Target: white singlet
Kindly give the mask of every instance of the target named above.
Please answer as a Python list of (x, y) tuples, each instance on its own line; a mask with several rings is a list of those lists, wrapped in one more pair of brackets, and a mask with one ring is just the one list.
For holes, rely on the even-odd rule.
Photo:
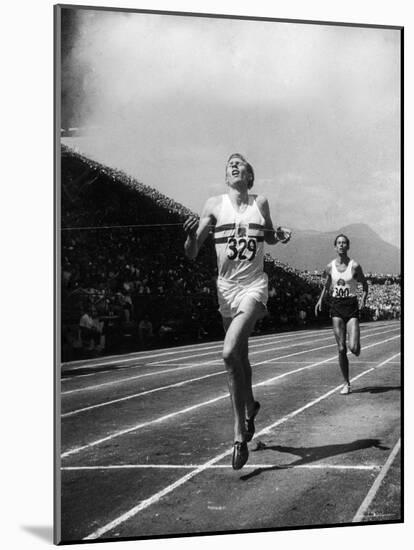
[(333, 293), (333, 298), (340, 298), (353, 297), (357, 296), (357, 281), (353, 277), (352, 269), (354, 264), (354, 260), (350, 259), (347, 267), (344, 272), (339, 272), (336, 266), (336, 262), (334, 259), (331, 263), (331, 274)]
[(243, 301), (247, 298), (252, 298), (266, 306), (268, 295), (268, 276), (263, 272), (264, 256), (264, 228), (265, 220), (256, 204), (256, 195), (249, 195), (249, 204), (244, 212), (240, 213), (236, 212), (227, 193), (222, 198), (222, 203), (217, 219), (214, 236), (218, 268), (218, 276), (217, 285), (219, 305), (219, 309), (223, 317), (233, 317), (238, 311)]
[(256, 203), (256, 195), (249, 195), (249, 204), (244, 212), (238, 213), (233, 206), (228, 194), (223, 194), (221, 208), (217, 218), (214, 234), (214, 239), (217, 257), (218, 271), (218, 276), (227, 280), (241, 282), (250, 281), (263, 272), (264, 250), (264, 227), (265, 221)]

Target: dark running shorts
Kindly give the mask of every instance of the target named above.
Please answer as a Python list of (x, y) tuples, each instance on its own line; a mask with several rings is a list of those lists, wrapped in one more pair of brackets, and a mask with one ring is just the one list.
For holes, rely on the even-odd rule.
[(356, 297), (343, 298), (332, 298), (330, 304), (330, 317), (340, 317), (346, 322), (352, 318), (359, 319), (359, 314), (358, 301)]

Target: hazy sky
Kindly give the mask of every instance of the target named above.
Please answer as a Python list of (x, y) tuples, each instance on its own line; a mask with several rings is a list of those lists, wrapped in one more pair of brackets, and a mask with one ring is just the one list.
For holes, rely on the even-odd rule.
[(65, 64), (65, 82), (75, 82), (65, 101), (73, 102), (80, 126), (98, 126), (92, 135), (76, 141), (81, 149), (103, 163), (121, 168), (199, 213), (207, 196), (225, 192), (224, 165), (231, 152), (242, 152), (254, 166), (256, 178), (253, 190), (269, 197), (275, 223), (302, 229), (333, 230), (350, 223), (366, 222), (386, 241), (399, 245), (400, 219), (400, 31), (390, 30), (144, 14), (79, 10), (78, 26), (70, 56)]

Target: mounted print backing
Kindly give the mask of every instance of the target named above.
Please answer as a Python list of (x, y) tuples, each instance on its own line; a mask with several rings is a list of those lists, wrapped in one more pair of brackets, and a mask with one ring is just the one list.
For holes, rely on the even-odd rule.
[(399, 27), (61, 5), (55, 7), (56, 293), (55, 455), (55, 542), (61, 544), (337, 526), (402, 522), (401, 451), (401, 345), (402, 63), (403, 29)]

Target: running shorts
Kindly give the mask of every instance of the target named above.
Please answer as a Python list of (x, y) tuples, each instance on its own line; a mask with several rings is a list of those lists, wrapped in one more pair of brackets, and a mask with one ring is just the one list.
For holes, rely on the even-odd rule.
[(250, 297), (261, 303), (266, 307), (268, 296), (268, 278), (266, 273), (263, 272), (248, 281), (231, 281), (219, 277), (217, 281), (217, 288), (219, 307), (219, 311), (223, 317), (232, 318), (238, 313), (241, 304), (246, 297)]
[(352, 318), (359, 319), (359, 314), (358, 301), (356, 297), (347, 297), (343, 298), (331, 298), (330, 305), (330, 317), (340, 317), (346, 322)]

